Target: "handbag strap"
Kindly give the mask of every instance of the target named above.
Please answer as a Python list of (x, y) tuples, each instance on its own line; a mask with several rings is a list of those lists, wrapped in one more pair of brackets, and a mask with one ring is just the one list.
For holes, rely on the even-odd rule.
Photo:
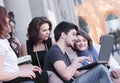
[(41, 69), (41, 67), (38, 55), (37, 50), (35, 53), (37, 59), (38, 65), (40, 67)]
[[(40, 61), (38, 56), (38, 52), (36, 50), (35, 54), (37, 59), (38, 65), (41, 69), (41, 66)], [(48, 51), (48, 48), (46, 43), (45, 46), (46, 51)]]

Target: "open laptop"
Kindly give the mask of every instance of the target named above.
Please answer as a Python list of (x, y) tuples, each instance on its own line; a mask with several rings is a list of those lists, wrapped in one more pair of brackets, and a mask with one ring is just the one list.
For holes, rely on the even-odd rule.
[(78, 70), (90, 69), (91, 68), (99, 64), (103, 64), (107, 62), (110, 58), (110, 56), (113, 44), (114, 44), (114, 36), (108, 35), (103, 35), (101, 39), (101, 46), (99, 54), (98, 61), (91, 63), (85, 66), (83, 66), (77, 69)]

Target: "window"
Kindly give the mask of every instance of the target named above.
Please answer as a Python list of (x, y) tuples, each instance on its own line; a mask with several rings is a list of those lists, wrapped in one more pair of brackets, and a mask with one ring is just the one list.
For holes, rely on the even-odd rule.
[(88, 33), (89, 33), (89, 29), (88, 25), (85, 20), (80, 17), (79, 18), (79, 25), (81, 29), (82, 29)]
[(107, 31), (108, 33), (111, 27), (114, 31), (115, 30), (120, 29), (120, 20), (118, 16), (114, 14), (110, 13), (112, 14), (107, 15), (105, 19), (105, 23)]
[(84, 3), (83, 2), (83, 0), (74, 0), (74, 4), (77, 5)]

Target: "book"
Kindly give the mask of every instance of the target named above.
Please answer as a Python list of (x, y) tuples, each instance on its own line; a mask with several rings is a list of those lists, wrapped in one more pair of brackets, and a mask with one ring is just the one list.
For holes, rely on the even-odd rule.
[(18, 65), (24, 64), (27, 63), (31, 63), (32, 61), (31, 56), (29, 55), (24, 55), (26, 56), (22, 56), (18, 58)]

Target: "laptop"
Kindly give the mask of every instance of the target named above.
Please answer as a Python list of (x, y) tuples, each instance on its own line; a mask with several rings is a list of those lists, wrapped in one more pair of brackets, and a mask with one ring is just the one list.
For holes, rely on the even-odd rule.
[(99, 64), (103, 64), (107, 62), (110, 58), (110, 56), (113, 44), (114, 44), (114, 36), (108, 35), (103, 35), (101, 39), (101, 46), (99, 54), (98, 61), (94, 62), (84, 66), (78, 68), (77, 70), (81, 70), (88, 69), (92, 68), (98, 65)]

